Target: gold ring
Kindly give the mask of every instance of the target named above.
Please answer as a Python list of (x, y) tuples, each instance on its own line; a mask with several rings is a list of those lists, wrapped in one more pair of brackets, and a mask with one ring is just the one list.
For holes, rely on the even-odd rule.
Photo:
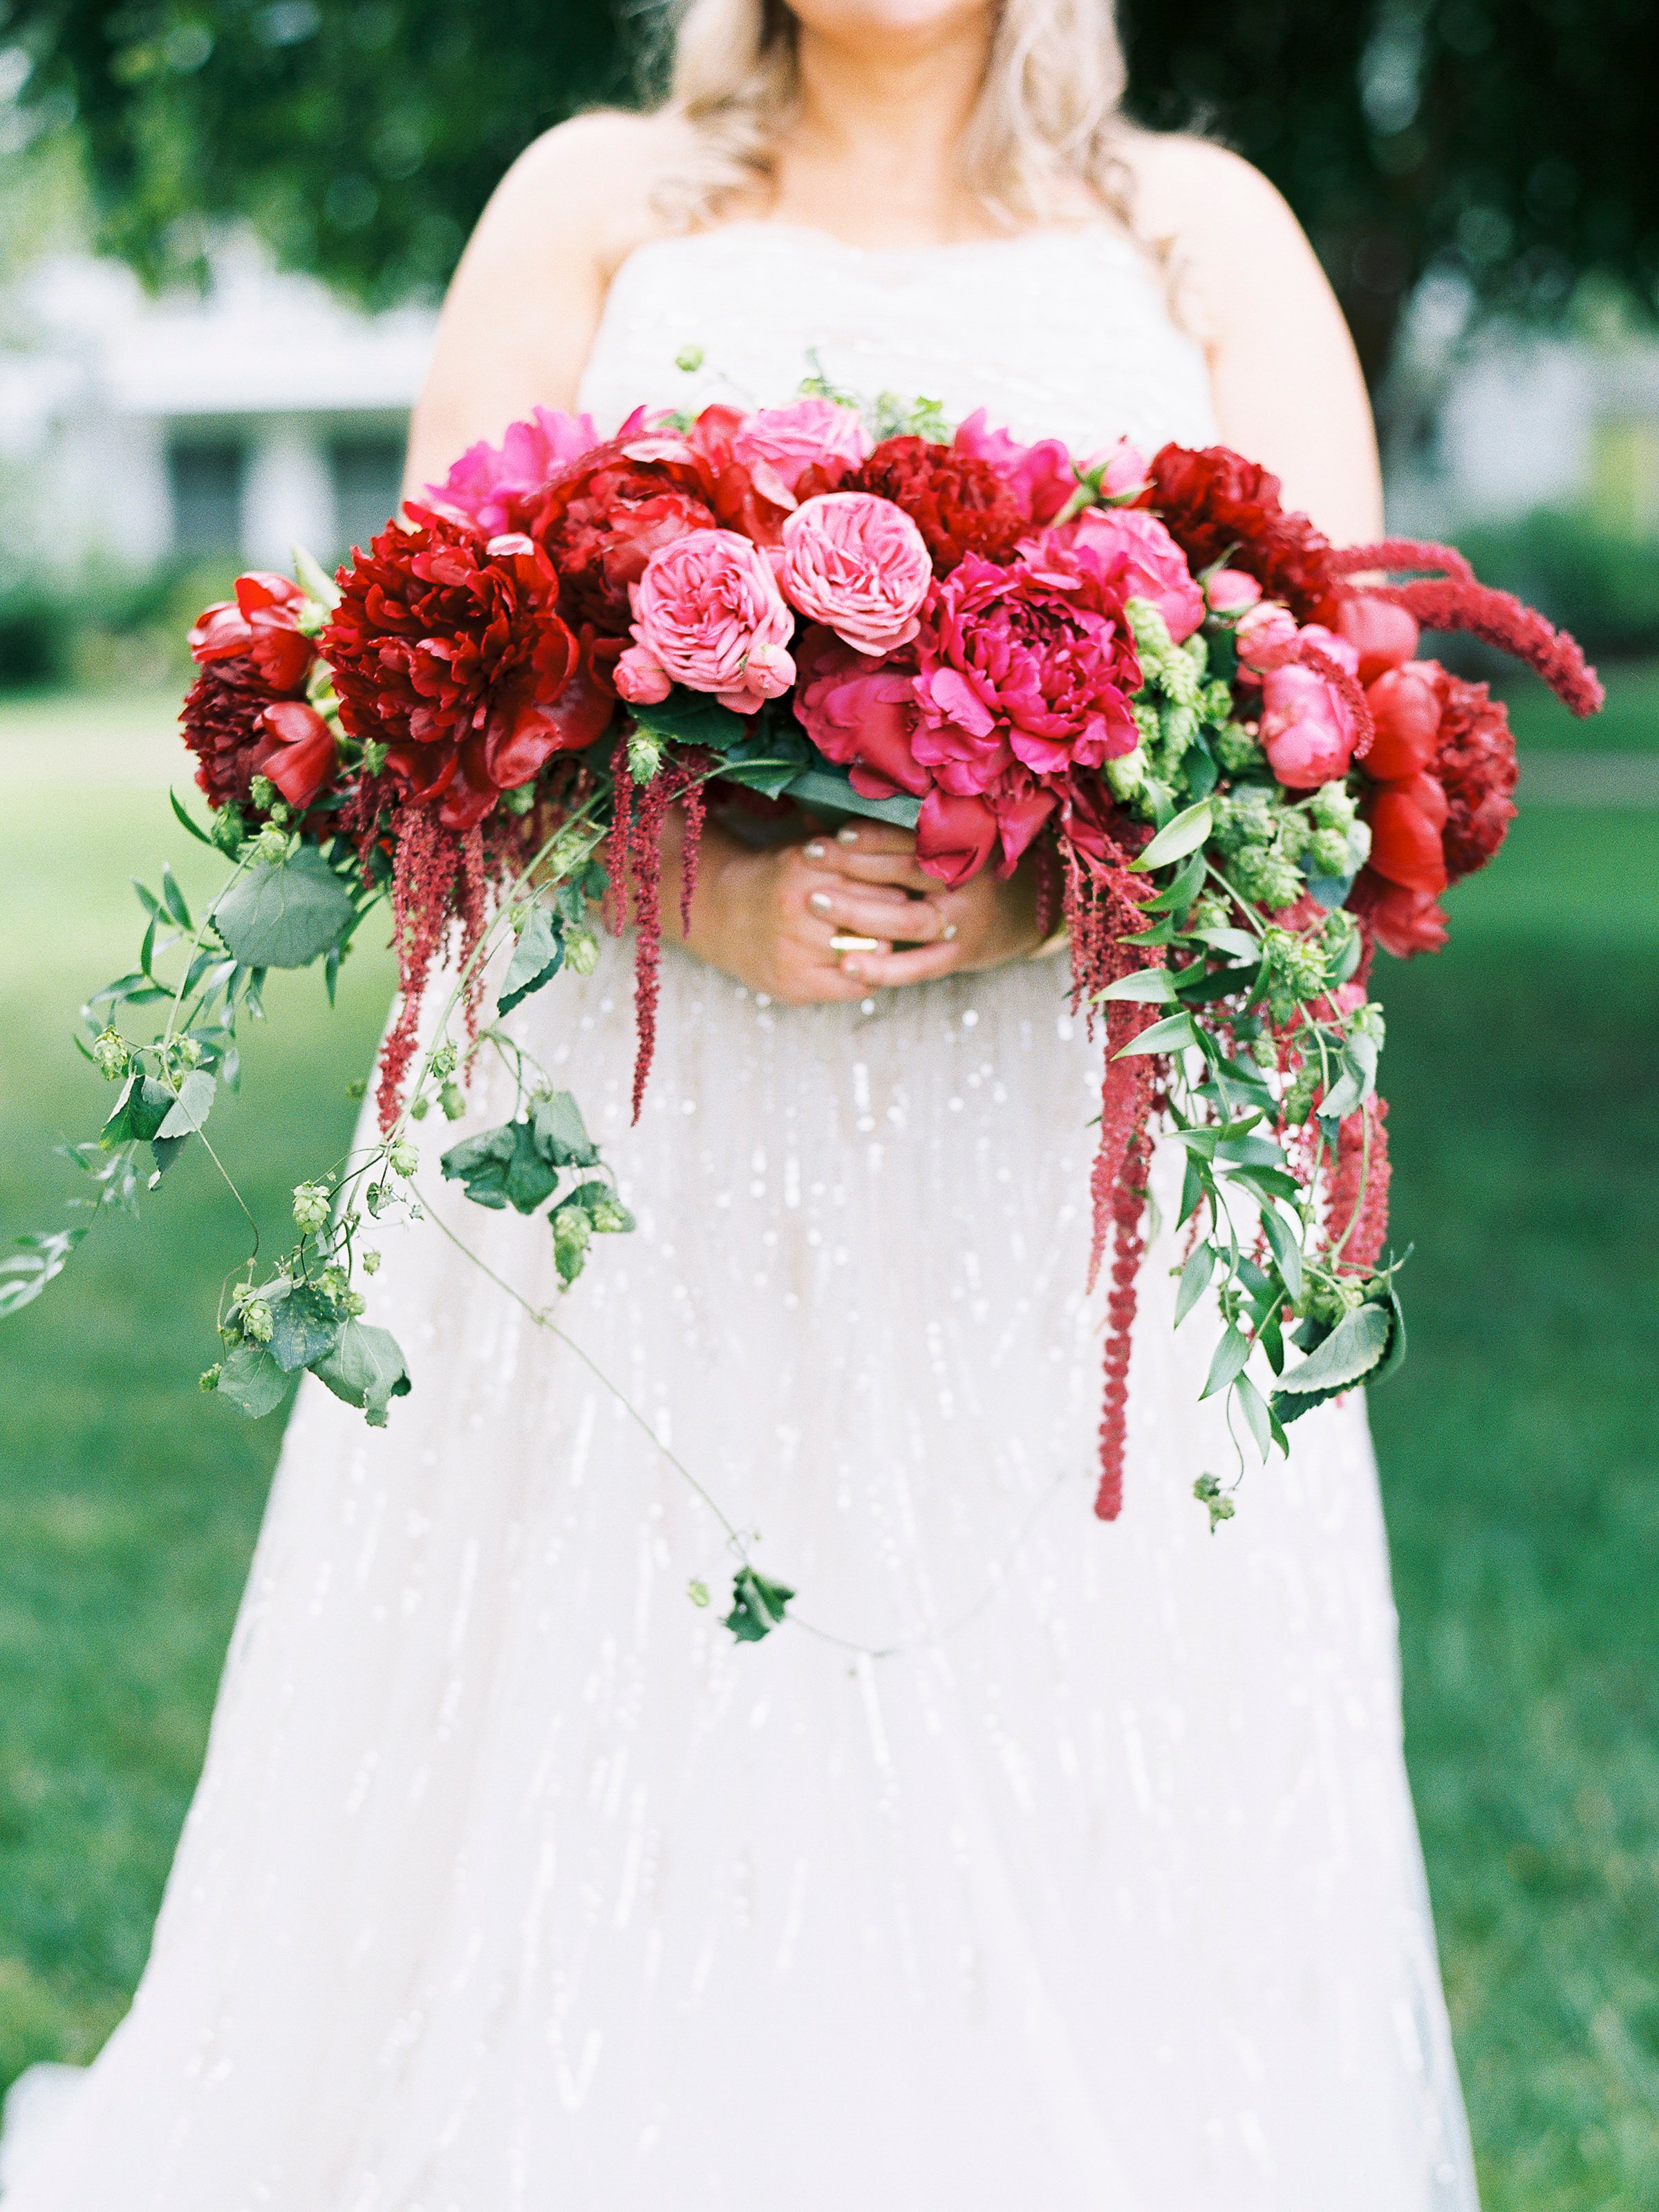
[(864, 936), (848, 934), (836, 934), (830, 939), (830, 948), (838, 957), (848, 953), (860, 953), (875, 951), (879, 949), (880, 941)]

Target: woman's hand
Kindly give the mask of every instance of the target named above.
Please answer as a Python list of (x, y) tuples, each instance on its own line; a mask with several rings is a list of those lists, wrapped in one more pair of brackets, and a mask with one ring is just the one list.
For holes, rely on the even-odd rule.
[[(710, 965), (783, 1003), (793, 1005), (857, 1000), (869, 991), (1000, 964), (1034, 950), (1038, 942), (1036, 886), (1024, 869), (1006, 884), (988, 872), (953, 891), (919, 868), (913, 834), (872, 820), (780, 848), (756, 851), (712, 823), (703, 836), (687, 948)], [(676, 921), (679, 830), (665, 840), (664, 911), (669, 927)], [(836, 954), (833, 939), (850, 935), (874, 940), (875, 949)]]

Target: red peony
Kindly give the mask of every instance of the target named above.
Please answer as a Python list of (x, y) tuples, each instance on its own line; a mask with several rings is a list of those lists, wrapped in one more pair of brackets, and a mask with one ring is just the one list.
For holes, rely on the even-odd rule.
[(918, 526), (939, 574), (949, 573), (971, 551), (996, 562), (1010, 562), (1030, 524), (1005, 476), (987, 459), (913, 435), (890, 438), (877, 447), (848, 483), (848, 488), (884, 497), (905, 511)]
[(198, 756), (197, 781), (213, 807), (249, 807), (254, 776), (265, 775), (289, 805), (301, 811), (311, 805), (333, 774), (337, 750), (329, 726), (302, 697), (317, 653), (313, 641), (297, 628), (307, 599), (297, 586), (277, 575), (253, 574), (237, 579), (235, 600), (206, 609), (190, 634), (191, 648), (201, 668), (181, 712), (185, 744)]
[(1434, 772), (1446, 793), (1447, 814), (1443, 834), (1445, 861), (1450, 879), (1455, 881), (1484, 866), (1501, 846), (1516, 811), (1511, 795), (1519, 778), (1515, 748), (1505, 708), (1491, 698), (1487, 686), (1445, 675), (1445, 708), (1440, 725)]
[(486, 541), (478, 532), (422, 507), (410, 507), (409, 527), (389, 526), (342, 576), (342, 598), (324, 638), (347, 731), (361, 740), (386, 744), (386, 775), (405, 799), (438, 803), (439, 819), (448, 830), (467, 830), (491, 811), (501, 793), (528, 783), (554, 754), (584, 749), (601, 734), (612, 717), (614, 694), (589, 632), (580, 640), (558, 614), (559, 575), (544, 552), (527, 537), (513, 535)]
[(1222, 446), (1195, 451), (1169, 443), (1151, 463), (1151, 486), (1143, 503), (1153, 507), (1187, 555), (1194, 575), (1221, 560), (1255, 577), (1269, 597), (1281, 600), (1302, 620), (1331, 621), (1338, 607), (1329, 542), (1306, 517), (1282, 507), (1279, 477)]
[(1372, 834), (1370, 868), (1395, 884), (1432, 896), (1445, 890), (1448, 877), (1441, 838), (1448, 811), (1446, 794), (1434, 775), (1420, 773), (1403, 780), (1373, 786), (1363, 809)]
[(529, 531), (550, 555), (565, 584), (567, 609), (607, 635), (626, 635), (630, 622), (629, 587), (638, 581), (653, 552), (692, 531), (714, 526), (713, 481), (707, 466), (683, 439), (644, 434), (614, 440), (593, 449), (554, 480), (533, 507)]
[(1442, 950), (1447, 942), (1447, 918), (1433, 893), (1410, 889), (1393, 883), (1369, 866), (1358, 873), (1346, 903), (1386, 951), (1401, 958)]

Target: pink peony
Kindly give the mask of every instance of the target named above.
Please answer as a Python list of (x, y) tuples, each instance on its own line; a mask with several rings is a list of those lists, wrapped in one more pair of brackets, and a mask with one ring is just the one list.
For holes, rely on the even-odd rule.
[(1254, 577), (1239, 569), (1222, 568), (1210, 575), (1206, 590), (1209, 607), (1218, 614), (1243, 616), (1259, 603), (1262, 597), (1261, 586)]
[(530, 417), (509, 425), (498, 448), (482, 440), (469, 448), (453, 465), (444, 482), (427, 486), (428, 499), (441, 514), (474, 522), (488, 537), (526, 528), (531, 507), (553, 478), (600, 442), (592, 418), (537, 405)]
[(1241, 669), (1259, 677), (1293, 661), (1299, 647), (1300, 629), (1290, 611), (1278, 602), (1263, 600), (1250, 607), (1239, 622), (1235, 635)]
[(1133, 750), (1139, 735), (1128, 702), (1142, 678), (1115, 584), (1087, 549), (1054, 550), (1041, 569), (1024, 561), (1004, 568), (971, 554), (933, 590), (917, 644), (918, 758), (935, 768), (941, 787), (957, 795), (984, 794), (1018, 763), (1040, 778), (1064, 778), (1075, 768), (1091, 768)]
[[(1261, 739), (1271, 767), (1279, 781), (1291, 789), (1311, 789), (1346, 775), (1357, 736), (1352, 713), (1332, 684), (1313, 670), (1291, 660), (1272, 666), (1262, 678)], [(1309, 624), (1298, 633), (1298, 642), (1313, 643), (1352, 674), (1358, 659), (1352, 646), (1317, 624)]]
[(1125, 564), (1118, 573), (1123, 597), (1146, 599), (1158, 610), (1176, 644), (1182, 642), (1200, 628), (1205, 615), (1204, 596), (1192, 577), (1184, 556), (1161, 521), (1144, 510), (1124, 508), (1089, 508), (1061, 533), (1069, 543), (1097, 552), (1109, 569), (1118, 561)]
[(788, 516), (782, 527), (779, 580), (786, 598), (804, 615), (824, 624), (859, 653), (878, 657), (914, 639), (919, 628), (918, 613), (933, 580), (933, 568), (926, 543), (915, 522), (893, 502), (866, 493), (851, 492), (815, 495)]
[(1050, 523), (1078, 488), (1078, 477), (1067, 448), (1057, 440), (1046, 440), (1028, 447), (1012, 438), (1006, 431), (989, 428), (985, 410), (981, 408), (959, 424), (952, 444), (955, 450), (988, 461), (1004, 477), (1029, 520), (1039, 526)]
[(871, 443), (858, 410), (823, 398), (805, 398), (780, 407), (757, 410), (744, 417), (731, 442), (732, 459), (753, 471), (761, 466), (770, 471), (785, 493), (792, 499), (799, 494), (802, 475), (816, 466), (833, 479), (859, 465), (871, 451)]
[(750, 540), (732, 531), (708, 529), (692, 532), (655, 551), (630, 592), (635, 642), (617, 662), (615, 682), (622, 698), (640, 704), (660, 702), (674, 682), (713, 695), (734, 713), (753, 714), (767, 698), (782, 696), (794, 681), (795, 665), (787, 647), (794, 623), (765, 556)]

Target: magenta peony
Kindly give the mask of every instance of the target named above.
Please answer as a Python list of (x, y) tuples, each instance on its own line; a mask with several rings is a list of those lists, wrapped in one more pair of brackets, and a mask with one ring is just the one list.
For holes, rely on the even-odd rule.
[(899, 507), (886, 500), (862, 492), (841, 492), (814, 496), (789, 515), (783, 526), (779, 580), (785, 596), (802, 614), (827, 626), (858, 653), (878, 657), (908, 641), (918, 634), (918, 613), (933, 579), (929, 551), (918, 526)]
[(989, 463), (1009, 486), (1024, 518), (1038, 526), (1051, 523), (1078, 487), (1078, 477), (1068, 451), (1060, 441), (1049, 439), (1028, 447), (1013, 439), (1006, 431), (989, 428), (985, 410), (980, 409), (957, 427), (952, 450)]
[(615, 682), (623, 700), (643, 704), (662, 700), (674, 682), (716, 696), (720, 703), (740, 714), (754, 713), (766, 699), (783, 695), (794, 681), (795, 665), (787, 647), (794, 623), (766, 557), (749, 538), (727, 530), (702, 528), (657, 550), (632, 590), (634, 641), (617, 664)]
[(600, 442), (592, 418), (537, 405), (530, 418), (510, 424), (498, 448), (482, 440), (465, 450), (442, 483), (427, 486), (429, 505), (450, 517), (471, 522), (489, 537), (526, 528), (539, 496), (552, 479)]
[(1120, 562), (1122, 596), (1148, 600), (1161, 614), (1176, 643), (1182, 642), (1200, 628), (1206, 614), (1204, 596), (1190, 574), (1185, 557), (1160, 520), (1141, 509), (1088, 508), (1059, 534), (1069, 543), (1097, 553), (1109, 569)]
[[(1262, 678), (1261, 738), (1269, 763), (1279, 781), (1291, 789), (1310, 789), (1346, 775), (1358, 738), (1352, 713), (1331, 681), (1314, 669), (1293, 661), (1271, 667)], [(1311, 644), (1352, 675), (1357, 659), (1353, 647), (1318, 625), (1310, 624), (1298, 633), (1297, 649)]]

